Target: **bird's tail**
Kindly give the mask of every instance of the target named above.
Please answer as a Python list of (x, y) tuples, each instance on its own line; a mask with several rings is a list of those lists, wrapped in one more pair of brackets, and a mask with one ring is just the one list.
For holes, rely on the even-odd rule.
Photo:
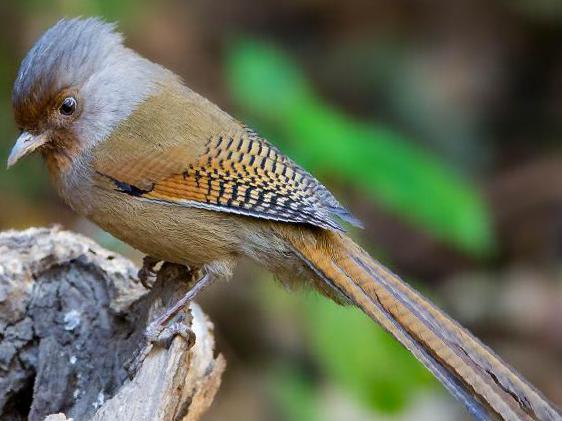
[(562, 420), (561, 414), (542, 395), (519, 374), (505, 363), (492, 351), (456, 322), (386, 268), (372, 258), (349, 238), (341, 233), (325, 232), (318, 237), (298, 236), (291, 240), (293, 248), (311, 270), (337, 295), (344, 298), (360, 308), (388, 331), (422, 363), (426, 366), (453, 396), (465, 404), (474, 417), (480, 420), (496, 419), (511, 420)]

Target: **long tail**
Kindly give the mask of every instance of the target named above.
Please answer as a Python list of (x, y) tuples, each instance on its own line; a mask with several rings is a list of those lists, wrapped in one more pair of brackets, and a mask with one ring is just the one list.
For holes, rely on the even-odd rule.
[(296, 236), (290, 240), (296, 252), (316, 275), (336, 293), (362, 309), (366, 314), (379, 323), (426, 366), (453, 396), (462, 402), (477, 420), (497, 419), (510, 420), (562, 420), (561, 414), (530, 384), (469, 332), (410, 287), (398, 277), (372, 258), (349, 238), (342, 234), (329, 232), (318, 237)]

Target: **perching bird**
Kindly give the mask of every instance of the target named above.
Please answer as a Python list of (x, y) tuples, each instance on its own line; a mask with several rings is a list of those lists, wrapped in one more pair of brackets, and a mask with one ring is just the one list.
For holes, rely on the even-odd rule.
[(14, 117), (22, 132), (9, 156), (8, 167), (36, 149), (42, 153), (59, 194), (77, 212), (135, 248), (156, 259), (186, 265), (206, 273), (197, 289), (210, 279), (229, 278), (237, 260), (246, 256), (262, 265), (287, 282), (304, 281), (338, 302), (356, 305), (388, 331), (433, 373), (451, 394), (461, 401), (477, 419), (534, 420), (559, 420), (561, 415), (539, 392), (472, 335), (365, 252), (343, 233), (339, 220), (358, 223), (322, 184), (256, 133), (186, 86), (176, 75), (125, 47), (114, 26), (92, 18), (59, 21), (39, 39), (22, 62), (13, 90)]

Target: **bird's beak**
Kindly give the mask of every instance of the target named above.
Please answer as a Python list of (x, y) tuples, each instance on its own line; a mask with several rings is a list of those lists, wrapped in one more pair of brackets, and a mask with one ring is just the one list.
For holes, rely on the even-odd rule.
[(31, 133), (25, 131), (21, 133), (12, 149), (7, 162), (7, 168), (11, 167), (15, 164), (22, 158), (29, 154), (47, 142), (48, 138), (45, 134), (36, 135), (32, 135)]

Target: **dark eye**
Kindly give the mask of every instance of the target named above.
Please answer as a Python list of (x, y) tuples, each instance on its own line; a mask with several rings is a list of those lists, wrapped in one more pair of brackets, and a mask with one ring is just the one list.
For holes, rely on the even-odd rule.
[(62, 115), (69, 116), (73, 114), (76, 111), (77, 103), (76, 99), (73, 97), (66, 97), (60, 107), (59, 106), (59, 111)]

